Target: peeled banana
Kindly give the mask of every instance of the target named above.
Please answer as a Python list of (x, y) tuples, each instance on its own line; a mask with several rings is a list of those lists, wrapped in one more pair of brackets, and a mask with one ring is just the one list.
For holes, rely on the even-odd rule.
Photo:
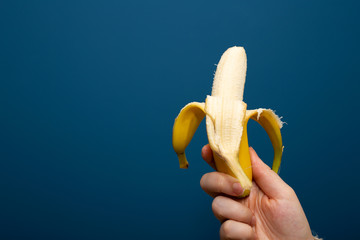
[(266, 131), (270, 138), (274, 151), (274, 157), (272, 169), (278, 173), (281, 161), (283, 148), (280, 130), (283, 124), (280, 118), (270, 109), (265, 109), (247, 110), (247, 105), (243, 100), (243, 96), (247, 66), (247, 60), (244, 48), (240, 47), (233, 47), (224, 52), (220, 60), (214, 78), (211, 96), (207, 96), (205, 103), (192, 102), (182, 108), (174, 123), (172, 141), (174, 149), (178, 157), (181, 168), (188, 168), (188, 163), (185, 154), (185, 150), (204, 117), (206, 117), (206, 127), (209, 144), (213, 152), (216, 167), (217, 171), (225, 173), (237, 178), (244, 189), (243, 197), (249, 195), (252, 184), (252, 169), (249, 150), (247, 132), (247, 124), (249, 119), (252, 119), (259, 123)]

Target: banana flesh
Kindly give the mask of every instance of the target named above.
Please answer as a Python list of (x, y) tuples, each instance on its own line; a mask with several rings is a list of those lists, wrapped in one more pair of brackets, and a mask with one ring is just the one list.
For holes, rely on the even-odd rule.
[(202, 120), (206, 117), (206, 127), (209, 143), (213, 153), (217, 171), (225, 173), (237, 178), (242, 186), (245, 190), (243, 196), (247, 196), (250, 192), (252, 184), (252, 170), (248, 143), (247, 130), (248, 119), (252, 119), (259, 123), (266, 131), (269, 136), (274, 149), (274, 159), (272, 169), (277, 173), (280, 166), (283, 148), (280, 130), (282, 126), (282, 122), (278, 116), (270, 109), (265, 109), (247, 110), (247, 105), (243, 101), (243, 96), (246, 74), (247, 63), (245, 50), (241, 47), (232, 47), (227, 50), (220, 59), (215, 75), (213, 84), (212, 95), (207, 97), (205, 103), (193, 102), (188, 104), (181, 110), (174, 123), (172, 140), (174, 149), (178, 157), (181, 168), (188, 168), (188, 163), (185, 154), (185, 150), (192, 138)]

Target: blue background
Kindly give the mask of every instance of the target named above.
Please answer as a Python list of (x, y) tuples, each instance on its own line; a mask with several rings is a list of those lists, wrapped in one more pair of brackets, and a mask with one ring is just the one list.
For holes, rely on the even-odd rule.
[[(158, 1), (0, 1), (0, 239), (218, 239), (219, 224), (211, 212), (211, 199), (200, 189), (199, 182), (202, 175), (211, 170), (201, 158), (200, 149), (207, 141), (204, 122), (200, 127), (188, 149), (189, 170), (180, 170), (171, 143), (172, 124), (180, 109), (190, 101), (203, 101), (210, 92), (215, 65), (226, 48), (236, 45), (245, 47), (248, 58), (248, 72), (244, 99), (250, 109), (261, 107), (272, 108), (288, 123), (282, 130), (285, 149), (280, 176), (296, 191), (314, 231), (327, 239), (344, 239), (358, 236), (359, 196), (359, 157), (358, 153), (359, 89), (360, 22), (358, 1)], [(250, 144), (268, 164), (272, 161), (272, 148), (264, 130), (254, 123), (250, 123)]]

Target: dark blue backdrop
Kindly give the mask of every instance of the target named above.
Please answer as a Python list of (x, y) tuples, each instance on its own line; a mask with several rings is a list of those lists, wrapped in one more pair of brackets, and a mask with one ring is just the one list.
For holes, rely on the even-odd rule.
[[(245, 96), (248, 108), (271, 107), (287, 122), (282, 131), (285, 148), (281, 175), (297, 192), (313, 230), (326, 239), (344, 239), (358, 236), (359, 171), (358, 138), (360, 133), (355, 124), (360, 119), (358, 110), (360, 35), (358, 1), (176, 1), (0, 1), (0, 239), (217, 239), (219, 226), (211, 211), (211, 199), (199, 187), (201, 175), (212, 170), (201, 160), (200, 149), (207, 141), (204, 123), (200, 127), (188, 150), (190, 169), (181, 171), (171, 144), (172, 123), (182, 106), (191, 101), (203, 101), (210, 92), (215, 65), (224, 51), (229, 47), (236, 45), (245, 47), (248, 55), (248, 71)], [(272, 153), (270, 142), (262, 128), (252, 123), (249, 130), (250, 143), (267, 163), (271, 163)]]

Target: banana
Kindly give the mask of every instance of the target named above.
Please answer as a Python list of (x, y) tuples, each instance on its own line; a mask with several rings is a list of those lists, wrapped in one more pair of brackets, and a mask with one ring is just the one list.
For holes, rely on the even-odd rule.
[(247, 65), (247, 60), (244, 48), (240, 47), (233, 47), (224, 52), (220, 60), (214, 78), (211, 96), (207, 96), (205, 103), (193, 102), (186, 105), (180, 112), (174, 122), (172, 139), (173, 147), (178, 157), (181, 168), (188, 168), (188, 162), (185, 154), (185, 150), (203, 119), (206, 118), (206, 127), (209, 144), (213, 152), (216, 167), (217, 171), (225, 173), (237, 178), (244, 189), (243, 197), (249, 195), (252, 184), (252, 169), (248, 144), (247, 125), (249, 119), (255, 120), (263, 127), (269, 136), (274, 150), (274, 157), (272, 169), (277, 173), (280, 166), (283, 150), (282, 139), (280, 130), (283, 124), (280, 118), (270, 109), (265, 109), (261, 108), (254, 110), (247, 110), (247, 104), (243, 101), (243, 97)]

